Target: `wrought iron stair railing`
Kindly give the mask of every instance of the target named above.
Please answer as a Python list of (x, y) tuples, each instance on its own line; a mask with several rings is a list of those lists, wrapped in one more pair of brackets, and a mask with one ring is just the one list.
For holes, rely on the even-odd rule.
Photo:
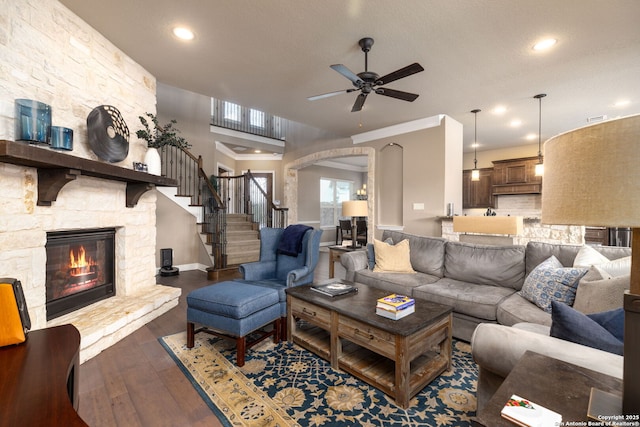
[(246, 214), (260, 227), (286, 227), (288, 219), (288, 209), (275, 205), (250, 171), (241, 176), (223, 176), (207, 175), (203, 167), (203, 160), (201, 156), (196, 157), (187, 149), (171, 146), (164, 146), (160, 150), (162, 164), (161, 175), (178, 180), (178, 196), (187, 196), (191, 198), (190, 205), (203, 207), (202, 230), (207, 236), (207, 243), (211, 244), (214, 270), (221, 270), (233, 266), (228, 261), (227, 214)]

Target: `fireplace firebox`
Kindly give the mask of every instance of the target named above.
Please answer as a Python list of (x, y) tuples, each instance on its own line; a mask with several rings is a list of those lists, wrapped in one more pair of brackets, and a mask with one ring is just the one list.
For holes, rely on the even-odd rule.
[(47, 320), (50, 320), (98, 301), (115, 295), (115, 229), (84, 229), (69, 231), (47, 233), (46, 254), (46, 298)]

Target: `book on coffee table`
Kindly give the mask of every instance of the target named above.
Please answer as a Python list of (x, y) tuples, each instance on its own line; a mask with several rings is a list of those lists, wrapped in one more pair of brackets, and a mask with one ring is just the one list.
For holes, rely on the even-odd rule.
[(392, 294), (377, 300), (377, 308), (384, 309), (388, 311), (399, 311), (407, 308), (411, 306), (415, 305), (415, 300), (407, 296), (398, 294)]
[(512, 395), (501, 411), (501, 416), (519, 426), (528, 427), (537, 427), (560, 426), (562, 421), (562, 415), (523, 398), (517, 395)]
[(376, 314), (394, 320), (398, 320), (415, 312), (415, 305), (411, 305), (401, 310), (387, 310), (380, 307), (376, 307)]
[(322, 294), (333, 297), (347, 294), (353, 292), (357, 292), (357, 287), (352, 285), (343, 283), (338, 281), (332, 283), (320, 285), (312, 285), (311, 289)]

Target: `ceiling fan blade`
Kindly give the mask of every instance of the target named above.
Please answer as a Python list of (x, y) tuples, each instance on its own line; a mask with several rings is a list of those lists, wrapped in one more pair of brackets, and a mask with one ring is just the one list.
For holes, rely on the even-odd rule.
[(345, 93), (349, 93), (354, 91), (357, 89), (349, 89), (345, 90), (342, 90), (318, 95), (309, 97), (307, 99), (311, 101), (313, 101), (326, 98)]
[(360, 85), (364, 83), (362, 79), (357, 75), (350, 70), (345, 66), (341, 64), (335, 64), (330, 66), (330, 67), (351, 81), (359, 87)]
[(414, 63), (388, 74), (378, 79), (377, 82), (378, 85), (382, 85), (387, 84), (391, 82), (411, 75), (425, 70), (419, 63)]
[(363, 93), (361, 93), (356, 99), (356, 100), (352, 108), (351, 112), (356, 112), (361, 110), (365, 101), (367, 97), (367, 94)]
[(402, 91), (395, 90), (387, 88), (378, 88), (374, 91), (378, 94), (394, 98), (411, 102), (418, 98), (419, 95)]

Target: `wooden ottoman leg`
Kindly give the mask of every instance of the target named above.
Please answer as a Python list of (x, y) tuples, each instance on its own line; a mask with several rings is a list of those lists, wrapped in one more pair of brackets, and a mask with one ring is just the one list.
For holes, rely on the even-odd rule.
[(280, 320), (281, 329), (280, 330), (280, 339), (283, 340), (287, 340), (287, 324), (288, 320), (287, 317), (281, 317)]
[(237, 361), (236, 363), (238, 367), (240, 367), (244, 366), (245, 361), (246, 343), (246, 337), (242, 337), (236, 338), (237, 357)]
[(194, 323), (192, 322), (187, 322), (187, 348), (193, 348), (194, 346), (194, 333), (195, 335), (194, 328)]
[(273, 326), (274, 330), (273, 331), (274, 335), (273, 340), (276, 344), (280, 342), (281, 338), (280, 334), (281, 332), (281, 319), (279, 316), (274, 322)]

